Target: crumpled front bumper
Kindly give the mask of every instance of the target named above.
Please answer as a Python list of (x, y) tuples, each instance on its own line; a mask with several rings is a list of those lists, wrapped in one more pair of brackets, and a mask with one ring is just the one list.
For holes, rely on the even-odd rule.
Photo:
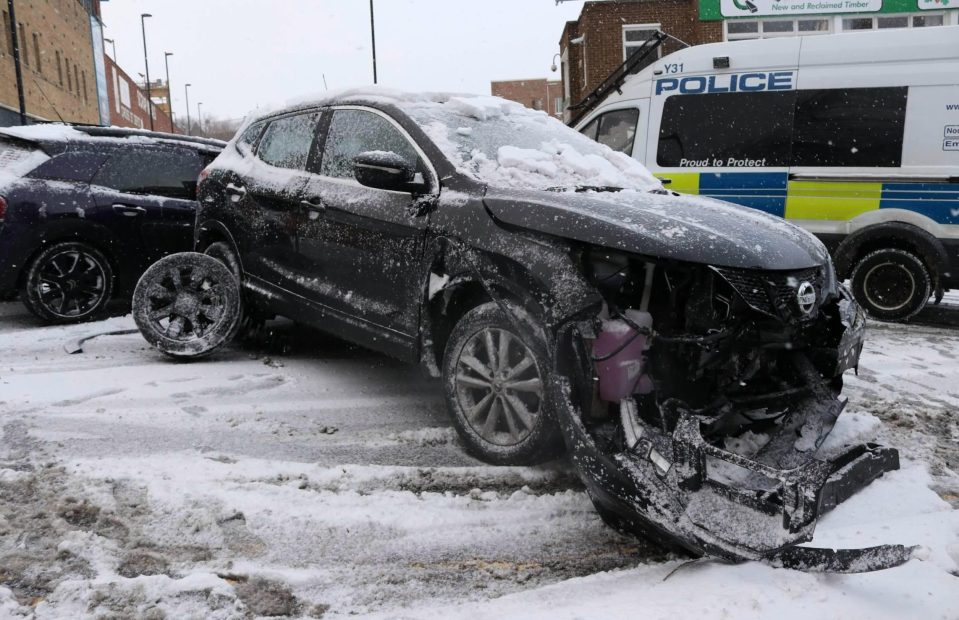
[[(888, 471), (899, 469), (898, 450), (871, 444), (852, 446), (836, 456), (820, 457), (817, 450), (844, 406), (824, 389), (812, 391), (799, 406), (792, 425), (784, 424), (770, 442), (786, 447), (749, 457), (722, 449), (704, 439), (703, 432), (710, 420), (676, 400), (664, 402), (676, 422), (671, 431), (635, 423), (638, 430), (630, 433), (636, 443), (618, 452), (603, 451), (585, 425), (581, 407), (583, 391), (576, 395), (573, 383), (589, 384), (585, 377), (567, 372), (575, 364), (557, 365), (558, 384), (553, 395), (558, 418), (570, 453), (596, 507), (606, 520), (632, 532), (646, 535), (668, 546), (732, 561), (759, 560), (810, 571), (863, 572), (896, 566), (910, 560), (914, 549), (896, 544), (867, 549), (835, 550), (798, 547), (813, 538), (818, 518)], [(858, 364), (865, 322), (852, 321), (844, 335), (836, 374)], [(792, 444), (809, 428), (815, 428), (815, 446), (803, 453)], [(559, 350), (558, 355), (575, 355), (575, 347)], [(628, 415), (628, 400), (620, 407), (624, 416)], [(807, 364), (807, 373), (816, 371)]]

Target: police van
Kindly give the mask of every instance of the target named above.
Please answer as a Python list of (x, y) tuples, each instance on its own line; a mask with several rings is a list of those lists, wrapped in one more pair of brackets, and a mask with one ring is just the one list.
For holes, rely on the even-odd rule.
[(573, 125), (582, 132), (641, 161), (672, 190), (718, 198), (785, 217), (817, 235), (829, 248), (840, 276), (851, 280), (854, 295), (873, 318), (904, 321), (922, 309), (931, 297), (941, 301), (943, 291), (959, 286), (959, 26), (728, 42), (691, 47), (663, 57), (636, 74), (626, 77)]

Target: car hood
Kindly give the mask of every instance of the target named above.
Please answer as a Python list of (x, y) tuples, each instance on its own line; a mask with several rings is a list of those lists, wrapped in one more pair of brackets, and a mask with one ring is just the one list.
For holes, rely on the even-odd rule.
[(708, 198), (673, 193), (659, 194), (631, 190), (615, 192), (534, 191), (490, 188), (483, 200), (492, 216), (501, 223), (568, 239), (643, 255), (725, 267), (770, 270), (794, 270), (820, 266), (827, 262), (827, 253), (821, 242), (808, 232), (780, 218), (752, 209)]

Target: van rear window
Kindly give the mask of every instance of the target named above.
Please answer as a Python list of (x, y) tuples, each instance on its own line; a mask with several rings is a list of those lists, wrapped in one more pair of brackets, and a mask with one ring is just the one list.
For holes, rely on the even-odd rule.
[(783, 167), (789, 164), (793, 115), (796, 95), (795, 91), (731, 93), (716, 93), (692, 95), (675, 95), (666, 99), (661, 123), (657, 156), (658, 166), (666, 167)]
[(903, 87), (875, 88), (803, 90), (798, 92), (795, 119), (792, 166), (843, 167), (897, 167), (901, 166), (908, 87)]

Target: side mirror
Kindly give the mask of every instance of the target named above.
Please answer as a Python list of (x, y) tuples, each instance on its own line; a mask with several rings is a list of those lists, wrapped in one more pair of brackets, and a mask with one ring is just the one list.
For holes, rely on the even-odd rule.
[(356, 180), (361, 184), (368, 187), (387, 190), (412, 192), (417, 189), (415, 181), (415, 171), (413, 166), (403, 158), (394, 152), (374, 151), (360, 153), (353, 160), (353, 170)]

